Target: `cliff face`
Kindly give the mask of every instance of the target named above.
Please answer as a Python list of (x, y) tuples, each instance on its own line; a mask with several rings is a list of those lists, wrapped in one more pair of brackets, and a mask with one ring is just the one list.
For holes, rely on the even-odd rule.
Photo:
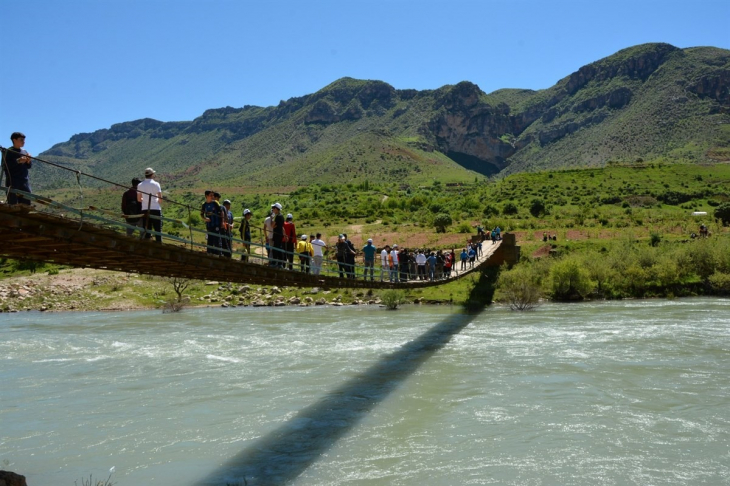
[[(413, 147), (428, 153), (440, 152), (468, 169), (484, 174), (572, 165), (599, 165), (616, 158), (662, 156), (674, 147), (695, 146), (692, 156), (701, 159), (705, 150), (723, 154), (730, 141), (721, 127), (730, 121), (730, 51), (713, 48), (680, 49), (667, 44), (648, 44), (629, 48), (581, 68), (544, 91), (502, 90), (487, 94), (468, 81), (430, 91), (398, 90), (384, 82), (342, 78), (312, 94), (283, 101), (276, 107), (213, 108), (191, 122), (165, 123), (150, 119), (117, 124), (108, 129), (75, 136), (44, 154), (69, 160), (87, 161), (100, 171), (123, 160), (156, 158), (172, 172), (206, 171), (204, 161), (223, 153), (235, 153), (240, 168), (266, 161), (282, 166), (318, 153), (342, 165), (342, 146), (359, 146), (353, 164), (366, 154), (363, 144), (374, 150), (388, 146), (385, 153), (372, 153), (370, 162), (380, 163), (396, 152), (417, 163), (418, 157), (407, 155)], [(375, 133), (380, 142), (363, 141)]]

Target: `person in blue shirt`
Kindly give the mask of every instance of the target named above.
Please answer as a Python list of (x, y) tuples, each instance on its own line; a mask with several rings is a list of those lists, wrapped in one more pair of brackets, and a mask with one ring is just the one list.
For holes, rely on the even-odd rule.
[(364, 257), (364, 279), (367, 280), (368, 268), (370, 272), (370, 280), (373, 281), (374, 279), (374, 266), (375, 256), (377, 249), (373, 244), (373, 239), (368, 239), (366, 244), (362, 249)]
[[(28, 152), (23, 149), (26, 137), (23, 133), (15, 132), (10, 135), (12, 147), (3, 150), (2, 157), (2, 167), (5, 175), (7, 187), (30, 193), (31, 191), (28, 172), (32, 165), (32, 157)], [(30, 205), (31, 201), (21, 195), (10, 192), (7, 199), (8, 204), (13, 205), (17, 204)]]
[(469, 257), (466, 248), (464, 248), (461, 253), (460, 255), (461, 265), (461, 270), (466, 270), (466, 264)]
[(468, 253), (470, 268), (473, 268), (475, 262), (476, 256), (476, 251), (473, 246), (469, 248)]
[(435, 279), (435, 273), (437, 261), (436, 255), (432, 251), (427, 259), (427, 267), (428, 279), (432, 281)]

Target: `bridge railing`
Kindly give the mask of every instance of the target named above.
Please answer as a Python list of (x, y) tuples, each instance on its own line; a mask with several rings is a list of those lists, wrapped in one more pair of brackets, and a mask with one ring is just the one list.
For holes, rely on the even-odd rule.
[[(165, 196), (162, 202), (178, 206), (182, 213), (187, 213), (187, 220), (147, 214), (133, 215), (123, 215), (120, 210), (115, 211), (108, 208), (109, 202), (109, 193), (104, 193), (98, 188), (84, 188), (81, 182), (83, 176), (127, 192), (130, 187), (35, 157), (30, 157), (34, 161), (67, 171), (75, 176), (79, 191), (77, 198), (79, 205), (72, 206), (50, 198), (13, 188), (1, 186), (0, 190), (7, 195), (11, 193), (29, 200), (33, 203), (32, 211), (53, 213), (58, 216), (78, 220), (80, 230), (86, 220), (122, 234), (145, 238), (159, 237), (167, 243), (186, 247), (193, 251), (210, 252), (217, 252), (229, 257), (243, 260), (250, 264), (269, 265), (283, 265), (288, 268), (295, 269), (299, 266), (299, 254), (278, 248), (278, 254), (283, 255), (286, 261), (273, 261), (274, 248), (264, 243), (263, 235), (259, 234), (259, 241), (245, 241), (230, 234), (213, 233), (194, 227), (192, 215), (198, 213), (199, 209)], [(366, 271), (370, 273), (369, 268), (359, 264), (346, 264), (324, 257), (322, 263), (320, 274), (336, 277), (353, 278), (365, 278)], [(173, 225), (174, 231), (157, 232), (146, 223), (147, 229), (134, 224), (130, 224), (127, 220), (136, 217), (161, 220), (163, 228)], [(372, 272), (375, 278), (389, 280), (388, 271), (382, 269), (376, 257), (376, 265)], [(230, 244), (230, 249), (209, 245), (208, 242), (219, 238)], [(452, 276), (458, 276), (460, 272), (457, 260), (453, 265)], [(418, 277), (408, 269), (409, 280)], [(137, 191), (148, 198), (156, 195)], [(310, 272), (314, 261), (310, 258)], [(255, 227), (251, 229), (260, 232), (260, 228)]]

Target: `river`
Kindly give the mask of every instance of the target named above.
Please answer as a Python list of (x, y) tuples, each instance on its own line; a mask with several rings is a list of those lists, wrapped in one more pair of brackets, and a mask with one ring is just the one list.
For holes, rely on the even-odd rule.
[(522, 314), (496, 305), (472, 316), (452, 307), (408, 306), (394, 312), (373, 306), (193, 309), (172, 315), (154, 311), (115, 313), (21, 313), (0, 315), (0, 468), (26, 475), (29, 486), (81, 484), (81, 478), (107, 479), (112, 469), (116, 485), (292, 484), (297, 485), (730, 485), (730, 300), (698, 298), (546, 305)]

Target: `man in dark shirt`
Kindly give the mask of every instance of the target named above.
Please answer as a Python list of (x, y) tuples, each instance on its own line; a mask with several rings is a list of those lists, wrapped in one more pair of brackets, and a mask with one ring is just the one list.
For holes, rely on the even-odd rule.
[(221, 209), (219, 203), (215, 200), (213, 191), (205, 190), (205, 197), (206, 199), (201, 208), (201, 216), (206, 223), (207, 241), (206, 249), (207, 253), (214, 255), (221, 255), (221, 249), (220, 231), (221, 223)]
[[(140, 228), (140, 233), (142, 233), (144, 226), (144, 222), (142, 218), (137, 215), (142, 214), (141, 205), (138, 201), (137, 192), (137, 187), (141, 181), (138, 177), (132, 178), (132, 187), (123, 194), (121, 205), (122, 212), (127, 224), (131, 226), (136, 226)], [(128, 227), (126, 231), (127, 236), (133, 236), (135, 229)], [(136, 217), (129, 217), (131, 216), (138, 216)]]
[[(31, 155), (23, 149), (25, 142), (25, 135), (19, 132), (13, 132), (10, 137), (13, 146), (3, 151), (3, 169), (6, 179), (6, 183), (8, 187), (30, 193), (29, 176), (28, 172), (32, 165)], [(9, 192), (7, 201), (9, 205), (20, 204), (30, 205), (31, 201), (21, 195)]]

